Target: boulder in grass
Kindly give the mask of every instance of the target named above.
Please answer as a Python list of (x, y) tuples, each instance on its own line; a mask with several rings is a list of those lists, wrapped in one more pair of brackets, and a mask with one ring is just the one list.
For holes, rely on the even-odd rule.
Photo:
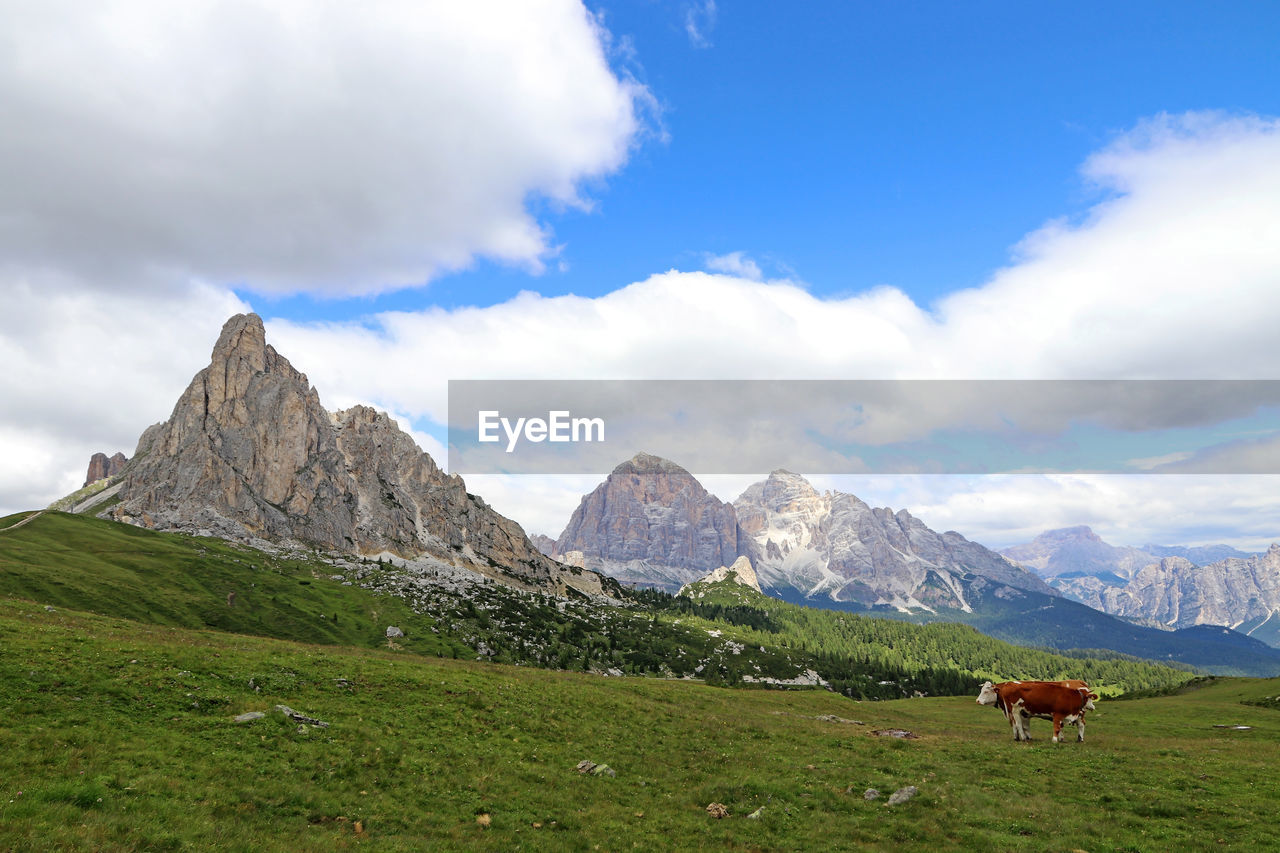
[(906, 786), (896, 791), (889, 799), (887, 805), (894, 806), (906, 802), (914, 797), (918, 793), (918, 789), (914, 786)]

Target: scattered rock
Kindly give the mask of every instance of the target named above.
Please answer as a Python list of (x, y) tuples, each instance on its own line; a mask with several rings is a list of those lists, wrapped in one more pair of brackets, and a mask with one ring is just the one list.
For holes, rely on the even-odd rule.
[(583, 760), (575, 766), (579, 773), (597, 776), (607, 776), (612, 778), (616, 778), (617, 774), (615, 770), (606, 764), (598, 764), (589, 760)]
[(45, 607), (44, 608), (46, 612), (56, 612), (55, 608), (53, 606), (49, 605), (45, 605)]
[(920, 736), (906, 730), (896, 729), (884, 729), (882, 730), (874, 730), (870, 733), (875, 736), (908, 739), (916, 739)]
[(864, 721), (843, 718), (832, 714), (826, 714), (824, 715), (818, 715), (815, 719), (828, 722), (859, 725), (865, 725)]
[(890, 797), (887, 803), (891, 807), (906, 802), (914, 797), (918, 793), (918, 789), (914, 786), (907, 786), (897, 790)]
[(1247, 731), (1252, 729), (1252, 726), (1238, 725), (1218, 724), (1214, 724), (1214, 728), (1224, 729), (1236, 731)]
[(718, 819), (729, 817), (729, 812), (727, 808), (724, 804), (713, 802), (706, 807), (706, 810), (711, 817)]
[(402, 630), (396, 626), (387, 626), (385, 633), (386, 638), (391, 639), (403, 637), (405, 636)]
[(234, 722), (239, 723), (248, 722), (263, 718), (267, 715), (263, 712), (257, 711), (247, 712), (239, 715), (234, 718)]
[(279, 711), (290, 719), (301, 724), (327, 728), (329, 723), (303, 714), (285, 705), (276, 705), (275, 710)]
[(881, 796), (881, 792), (879, 790), (872, 788), (867, 788), (863, 794), (864, 800), (871, 801), (877, 799)]
[(755, 820), (760, 818), (762, 814), (764, 806), (761, 806), (747, 816), (747, 819), (751, 819)]
[(615, 779), (617, 775), (616, 771), (607, 765), (601, 764), (602, 765), (597, 765), (591, 769), (590, 774), (596, 776), (608, 776)]

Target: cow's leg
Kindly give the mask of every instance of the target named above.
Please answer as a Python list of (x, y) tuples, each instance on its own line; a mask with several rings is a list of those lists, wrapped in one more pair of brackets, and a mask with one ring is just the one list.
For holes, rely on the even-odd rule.
[(1054, 731), (1052, 739), (1054, 743), (1060, 743), (1060, 735), (1064, 720), (1064, 716), (1056, 711), (1053, 715), (1053, 719)]
[(1077, 742), (1084, 743), (1085, 719), (1083, 711), (1077, 719)]
[(1029, 733), (1029, 715), (1024, 714), (1020, 708), (1015, 714), (1017, 721), (1021, 741), (1030, 741), (1031, 737)]

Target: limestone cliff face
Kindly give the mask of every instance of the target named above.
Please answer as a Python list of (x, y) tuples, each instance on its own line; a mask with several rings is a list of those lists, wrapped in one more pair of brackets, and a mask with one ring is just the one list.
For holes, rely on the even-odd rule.
[(97, 452), (91, 457), (88, 467), (84, 486), (88, 486), (98, 480), (107, 479), (114, 476), (122, 471), (128, 460), (120, 451), (108, 458), (105, 453)]
[(110, 511), (115, 519), (161, 529), (183, 530), (236, 538), (291, 540), (349, 553), (370, 554), (388, 552), (406, 558), (429, 554), (474, 568), (515, 584), (560, 591), (567, 585), (599, 587), (598, 579), (571, 572), (538, 552), (517, 525), (468, 492), (461, 478), (445, 474), (387, 415), (363, 406), (328, 414), (308, 380), (266, 342), (261, 318), (251, 314), (232, 317), (222, 330), (208, 367), (198, 373), (177, 403), (169, 420), (144, 431), (134, 458), (124, 471), (119, 503)]
[(673, 462), (641, 452), (616, 468), (600, 486), (584, 497), (555, 544), (555, 554), (583, 553), (588, 567), (598, 569), (626, 581), (646, 583), (673, 591), (711, 570), (734, 563), (744, 542), (733, 507), (710, 494), (689, 472)]
[(1201, 624), (1235, 626), (1267, 619), (1280, 612), (1280, 544), (1273, 544), (1267, 552), (1247, 558), (1230, 558), (1203, 566), (1197, 566), (1182, 557), (1169, 557), (1141, 569), (1125, 586), (1104, 588), (1098, 592), (1100, 608), (1118, 615), (1149, 619), (1177, 628)]

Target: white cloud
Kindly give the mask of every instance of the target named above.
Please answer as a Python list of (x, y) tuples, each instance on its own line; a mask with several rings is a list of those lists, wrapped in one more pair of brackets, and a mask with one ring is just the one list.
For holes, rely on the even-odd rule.
[(93, 4), (0, 0), (5, 29), (0, 74), (5, 131), (0, 137), (0, 255), (9, 267), (59, 270), (105, 286), (134, 288), (152, 280), (194, 278), (266, 292), (369, 293), (424, 283), (442, 270), (464, 267), (479, 255), (538, 271), (556, 252), (548, 227), (530, 213), (525, 201), (540, 196), (558, 205), (589, 206), (581, 186), (620, 168), (642, 127), (638, 111), (654, 103), (644, 87), (611, 71), (606, 56), (607, 33), (577, 0), (464, 3), (387, 0), (363, 3), (106, 0)]
[(714, 0), (703, 0), (703, 2), (693, 2), (686, 6), (684, 24), (686, 33), (692, 46), (699, 49), (711, 47), (710, 34), (716, 23), (718, 11)]
[(1265, 550), (1271, 542), (1280, 540), (1280, 523), (1275, 502), (1280, 477), (1272, 475), (1233, 476), (1160, 474), (1156, 475), (1053, 475), (846, 477), (812, 477), (815, 488), (852, 492), (871, 505), (906, 509), (936, 531), (954, 530), (991, 548), (1001, 548), (1029, 541), (1044, 530), (1085, 524), (1112, 545), (1181, 544), (1191, 545), (1225, 543), (1250, 551)]
[(166, 418), (195, 373), (206, 365), (224, 319), (248, 307), (226, 291), (196, 284), (186, 291), (135, 293), (102, 293), (80, 287), (65, 279), (45, 276), (11, 280), (0, 286), (4, 305), (0, 323), (0, 431), (0, 513), (41, 506), (81, 486), (91, 453), (121, 451), (131, 457), (142, 429)]
[(763, 274), (758, 264), (741, 250), (735, 252), (719, 255), (708, 253), (704, 255), (704, 263), (707, 270), (731, 275), (753, 281), (763, 281)]

